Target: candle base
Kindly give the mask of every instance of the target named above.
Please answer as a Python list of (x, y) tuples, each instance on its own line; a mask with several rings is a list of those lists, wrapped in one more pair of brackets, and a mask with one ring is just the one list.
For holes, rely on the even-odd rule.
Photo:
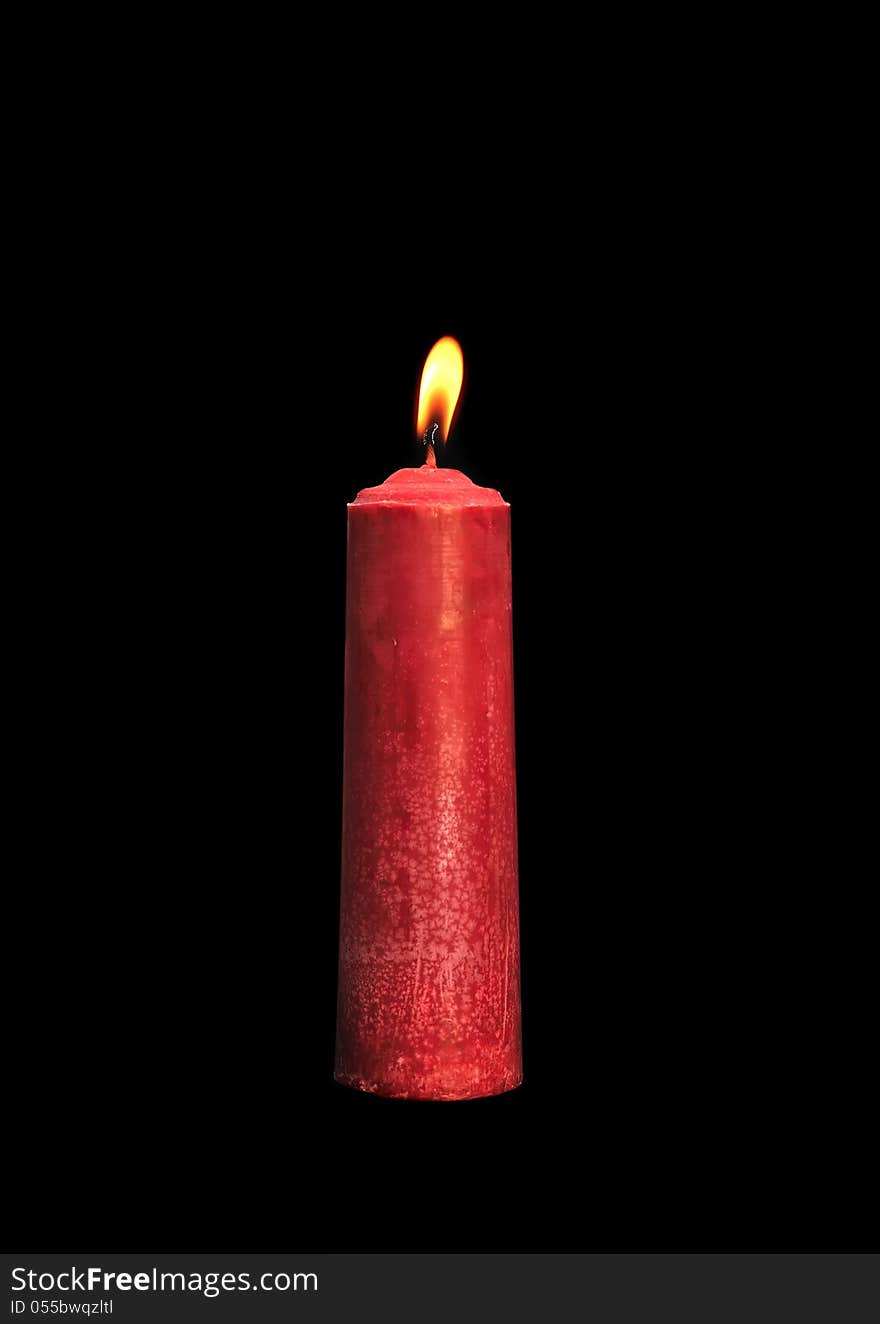
[(441, 1102), (464, 1101), (497, 1096), (517, 1089), (522, 1083), (522, 1073), (512, 1073), (497, 1082), (466, 1085), (445, 1089), (433, 1086), (421, 1086), (414, 1084), (403, 1086), (393, 1082), (373, 1081), (338, 1071), (334, 1073), (334, 1080), (342, 1086), (384, 1098), (412, 1101)]

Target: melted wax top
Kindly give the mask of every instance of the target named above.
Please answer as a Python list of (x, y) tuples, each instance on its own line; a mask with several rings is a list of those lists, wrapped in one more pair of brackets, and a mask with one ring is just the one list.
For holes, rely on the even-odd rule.
[(376, 504), (408, 505), (415, 506), (482, 507), (507, 504), (496, 490), (477, 486), (463, 472), (453, 469), (432, 467), (426, 464), (418, 468), (407, 468), (396, 471), (380, 486), (364, 489), (359, 492), (353, 505)]

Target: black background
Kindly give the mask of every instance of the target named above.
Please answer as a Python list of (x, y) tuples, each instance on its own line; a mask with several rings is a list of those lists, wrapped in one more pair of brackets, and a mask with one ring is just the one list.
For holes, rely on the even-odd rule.
[[(779, 649), (786, 581), (756, 483), (764, 432), (743, 417), (735, 372), (721, 381), (695, 286), (686, 311), (650, 254), (598, 243), (587, 261), (574, 244), (560, 261), (546, 233), (540, 255), (496, 264), (490, 279), (476, 238), (464, 270), (468, 299), (441, 277), (391, 277), (367, 252), (309, 275), (307, 252), (280, 270), (255, 248), (220, 279), (223, 254), (141, 252), (137, 272), (99, 292), (100, 353), (69, 386), (77, 435), (38, 459), (26, 496), (31, 530), (26, 559), (41, 588), (30, 605), (33, 697), (21, 701), (29, 736), (16, 791), (27, 843), (6, 942), (13, 989), (8, 1087), (16, 1241), (36, 1249), (473, 1250), (855, 1249), (867, 1235), (858, 1196), (867, 1107), (858, 961), (842, 976), (839, 949), (849, 921), (791, 776), (804, 728), (786, 702), (798, 678)], [(500, 1099), (450, 1105), (405, 1104), (360, 1096), (332, 1083), (338, 906), (346, 501), (422, 455), (413, 435), (414, 398), (424, 354), (442, 333), (460, 338), (468, 372), (456, 426), (441, 460), (500, 490), (512, 507), (526, 1084)]]

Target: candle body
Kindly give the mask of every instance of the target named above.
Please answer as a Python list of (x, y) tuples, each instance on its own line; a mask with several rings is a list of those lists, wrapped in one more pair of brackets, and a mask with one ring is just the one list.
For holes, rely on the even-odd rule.
[(385, 1096), (416, 1099), (465, 1099), (504, 1092), (521, 1082), (521, 1048), (509, 509), (497, 492), (476, 487), (461, 473), (424, 467), (395, 473), (383, 486), (362, 492), (349, 508), (341, 925), (336, 1080)]

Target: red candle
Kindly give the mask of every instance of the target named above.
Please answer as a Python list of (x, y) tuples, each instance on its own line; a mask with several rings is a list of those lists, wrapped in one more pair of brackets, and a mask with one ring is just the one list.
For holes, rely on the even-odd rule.
[[(381, 486), (362, 491), (349, 509), (342, 890), (336, 1079), (347, 1085), (389, 1097), (434, 1100), (464, 1099), (501, 1093), (521, 1083), (521, 1059), (509, 508), (496, 491), (475, 486), (462, 472), (434, 467), (431, 450), (425, 466), (396, 472)], [(446, 389), (433, 378), (425, 402), (429, 360), (423, 379), (420, 424)], [(439, 411), (445, 439), (460, 384), (460, 368)]]

